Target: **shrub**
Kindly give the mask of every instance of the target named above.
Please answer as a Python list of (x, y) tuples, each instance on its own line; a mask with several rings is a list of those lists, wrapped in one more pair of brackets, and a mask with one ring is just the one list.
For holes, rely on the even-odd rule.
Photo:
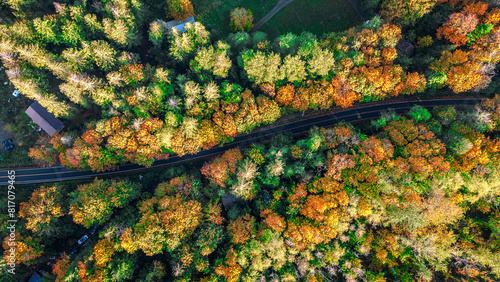
[(415, 122), (419, 122), (423, 120), (426, 121), (430, 119), (431, 117), (431, 115), (428, 110), (420, 106), (416, 105), (410, 110), (409, 114)]

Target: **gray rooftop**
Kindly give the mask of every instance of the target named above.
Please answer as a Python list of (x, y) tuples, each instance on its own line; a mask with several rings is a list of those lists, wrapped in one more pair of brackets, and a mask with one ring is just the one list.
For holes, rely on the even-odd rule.
[(46, 132), (51, 136), (52, 136), (62, 130), (64, 127), (63, 123), (58, 119), (51, 113), (47, 111), (44, 107), (37, 102), (30, 105), (26, 111), (25, 111), (27, 115), (31, 117), (33, 121), (38, 125)]
[(171, 31), (173, 27), (177, 28), (181, 34), (182, 33), (185, 32), (184, 25), (189, 22), (193, 24), (195, 23), (195, 20), (193, 16), (191, 16), (184, 20), (175, 20), (167, 22), (166, 22), (159, 20), (157, 21), (163, 26), (170, 31)]

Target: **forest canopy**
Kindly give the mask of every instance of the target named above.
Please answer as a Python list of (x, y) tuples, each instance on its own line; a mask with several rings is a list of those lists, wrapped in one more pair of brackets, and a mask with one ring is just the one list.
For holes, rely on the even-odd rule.
[[(425, 281), (491, 281), (500, 280), (500, 96), (495, 71), (500, 60), (500, 8), (495, 1), (419, 0), (362, 0), (363, 10), (373, 18), (344, 32), (282, 34), (273, 39), (263, 32), (248, 32), (254, 20), (250, 11), (243, 8), (226, 17), (235, 32), (226, 36), (196, 20), (185, 24), (182, 29), (170, 28), (166, 22), (196, 16), (198, 1), (180, 0), (155, 1), (149, 0), (63, 1), (4, 0), (0, 2), (0, 59), (9, 80), (26, 100), (37, 101), (69, 126), (67, 130), (50, 137), (44, 134), (28, 152), (39, 166), (61, 165), (74, 169), (100, 171), (112, 170), (128, 162), (150, 167), (156, 160), (192, 154), (229, 142), (239, 135), (278, 121), (352, 106), (361, 102), (380, 101), (408, 95), (424, 97), (477, 95), (485, 101), (474, 107), (414, 107), (405, 114), (384, 110), (378, 119), (354, 125), (342, 122), (311, 130), (308, 135), (276, 134), (269, 143), (231, 149), (201, 161), (127, 175), (20, 187), (15, 259), (22, 274), (41, 268), (49, 270), (48, 280), (63, 281)], [(0, 264), (4, 269), (10, 246), (6, 214), (2, 214), (3, 255)], [(13, 280), (3, 271), (0, 280)], [(78, 243), (84, 234), (91, 238)]]
[[(81, 254), (71, 263), (64, 253), (52, 269), (58, 281), (100, 281), (119, 274), (125, 281), (157, 276), (172, 281), (244, 281), (281, 279), (287, 281), (307, 280), (330, 281), (337, 279), (379, 281), (393, 280), (414, 281), (448, 280), (453, 278), (494, 280), (500, 278), (499, 251), (500, 141), (498, 133), (500, 126), (500, 95), (475, 107), (460, 109), (449, 106), (429, 110), (415, 105), (406, 115), (399, 115), (392, 111), (385, 112), (368, 126), (373, 133), (369, 134), (350, 124), (341, 123), (329, 128), (314, 128), (306, 138), (294, 139), (286, 135), (275, 136), (270, 144), (232, 149), (188, 170), (172, 168), (142, 184), (126, 180), (95, 180), (74, 189), (69, 200), (55, 197), (54, 192), (66, 189), (58, 185), (41, 187), (35, 190), (27, 203), (22, 203), (22, 224), (27, 224), (19, 242), (26, 248), (20, 261), (28, 265), (39, 261), (46, 248), (41, 238), (58, 237), (63, 226), (81, 225), (88, 227), (98, 224), (102, 227)], [(240, 199), (230, 206), (221, 204), (230, 193)], [(49, 223), (54, 233), (40, 232), (40, 228)], [(40, 202), (38, 211), (28, 210), (29, 203)], [(34, 214), (44, 215), (35, 219)]]

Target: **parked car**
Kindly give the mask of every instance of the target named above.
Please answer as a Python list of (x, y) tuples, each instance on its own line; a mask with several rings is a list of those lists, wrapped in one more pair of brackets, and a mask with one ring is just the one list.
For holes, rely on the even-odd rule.
[(10, 145), (5, 146), (5, 150), (7, 150), (5, 151), (13, 149), (15, 146), (14, 144), (10, 144)]
[(2, 145), (5, 146), (12, 144), (13, 140), (12, 142), (12, 139), (8, 139), (4, 141), (3, 141)]
[(101, 226), (97, 225), (93, 227), (89, 232), (91, 235), (95, 233), (96, 231), (96, 230)]
[(78, 252), (77, 248), (76, 250), (75, 248), (71, 253), (66, 256), (69, 258), (74, 254)]
[(81, 245), (89, 238), (87, 237), (89, 236), (85, 235), (83, 237), (78, 240), (78, 244)]

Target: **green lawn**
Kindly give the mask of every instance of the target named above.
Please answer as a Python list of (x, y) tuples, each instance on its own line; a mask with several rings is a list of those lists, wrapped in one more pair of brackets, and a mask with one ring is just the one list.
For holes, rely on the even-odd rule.
[[(259, 30), (268, 33), (270, 39), (288, 32), (299, 34), (303, 31), (308, 31), (320, 35), (325, 32), (342, 31), (347, 29), (361, 22), (360, 18), (351, 5), (345, 0), (296, 0), (280, 11)], [(276, 4), (277, 0), (191, 0), (195, 9), (195, 19), (207, 26), (220, 31), (222, 36), (226, 35), (230, 32), (229, 27), (229, 17), (230, 11), (236, 7), (243, 7), (251, 10), (254, 16), (254, 23), (256, 23), (270, 11)]]

